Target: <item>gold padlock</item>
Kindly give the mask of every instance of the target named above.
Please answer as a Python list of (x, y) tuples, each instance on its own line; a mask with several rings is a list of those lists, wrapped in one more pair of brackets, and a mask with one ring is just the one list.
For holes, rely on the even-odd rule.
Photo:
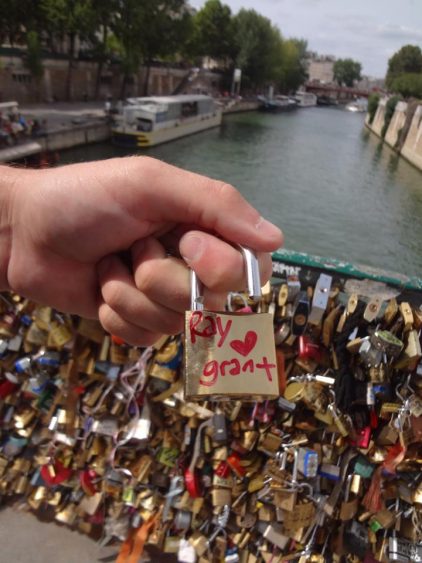
[[(214, 400), (235, 398), (252, 399), (273, 399), (279, 397), (279, 388), (272, 315), (268, 313), (253, 314), (249, 312), (232, 313), (204, 311), (202, 288), (194, 271), (191, 269), (191, 310), (185, 313), (185, 397), (189, 400), (208, 397)], [(258, 260), (251, 250), (242, 248), (247, 274), (249, 295), (252, 300), (261, 297), (261, 289)]]

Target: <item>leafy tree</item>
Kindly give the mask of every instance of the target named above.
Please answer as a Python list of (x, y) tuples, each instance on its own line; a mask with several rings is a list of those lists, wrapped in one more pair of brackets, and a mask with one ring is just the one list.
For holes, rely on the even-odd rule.
[(76, 52), (75, 54), (76, 41), (77, 37), (82, 40), (88, 38), (96, 28), (96, 19), (91, 0), (41, 0), (41, 8), (48, 23), (48, 27), (54, 35), (67, 38), (68, 68), (65, 91), (67, 100), (71, 100), (72, 73)]
[(97, 99), (99, 94), (102, 73), (104, 66), (112, 52), (110, 37), (111, 26), (116, 14), (117, 4), (117, 0), (92, 0), (92, 8), (95, 14), (97, 27), (92, 29), (92, 40), (94, 56), (98, 63), (95, 83), (94, 98)]
[(202, 56), (208, 56), (218, 60), (228, 58), (233, 55), (232, 28), (231, 10), (228, 6), (221, 3), (220, 0), (208, 0), (200, 11), (194, 16), (194, 50), (197, 55)]
[(376, 93), (371, 93), (368, 98), (368, 108), (369, 124), (372, 124), (377, 110), (380, 98), (380, 94)]
[(390, 58), (388, 64), (388, 68), (386, 78), (386, 84), (389, 89), (393, 89), (393, 81), (403, 74), (417, 74), (422, 73), (422, 52), (419, 46), (413, 45), (405, 45)]
[(41, 53), (41, 45), (38, 33), (35, 31), (29, 31), (26, 36), (27, 51), (24, 59), (24, 63), (34, 79), (36, 86), (36, 97), (39, 98), (39, 89), (40, 81), (43, 75), (44, 70)]
[(403, 73), (398, 76), (392, 80), (391, 85), (391, 90), (400, 94), (406, 98), (413, 97), (417, 98), (422, 99), (422, 73)]
[(334, 78), (340, 86), (344, 85), (348, 87), (353, 87), (355, 81), (361, 80), (361, 72), (362, 68), (362, 64), (349, 58), (344, 59), (339, 59), (335, 62), (333, 70)]
[(280, 70), (280, 62), (282, 42), (281, 35), (277, 27), (273, 26), (270, 20), (259, 14), (254, 10), (241, 9), (233, 19), (235, 56), (236, 66), (243, 71), (243, 82), (250, 87), (257, 88), (264, 87), (268, 82), (276, 81)]
[(278, 83), (280, 90), (285, 93), (296, 91), (306, 80), (308, 76), (306, 66), (306, 60), (307, 42), (302, 39), (289, 39), (282, 42), (281, 56), (280, 77)]
[(185, 42), (190, 28), (189, 23), (190, 15), (187, 9), (185, 0), (149, 0), (145, 1), (135, 0), (119, 0), (118, 16), (114, 24), (114, 32), (121, 45), (122, 61), (124, 76), (122, 87), (121, 96), (124, 97), (127, 80), (138, 68), (142, 62), (147, 68), (143, 89), (144, 95), (148, 95), (148, 87), (150, 68), (154, 58), (174, 55)]

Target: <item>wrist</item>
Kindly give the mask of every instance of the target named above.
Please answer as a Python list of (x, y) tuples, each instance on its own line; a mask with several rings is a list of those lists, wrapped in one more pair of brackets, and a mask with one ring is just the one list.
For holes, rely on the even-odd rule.
[(8, 269), (12, 245), (12, 236), (14, 220), (15, 187), (21, 176), (25, 171), (7, 166), (1, 164), (0, 169), (0, 291), (10, 290), (8, 279)]

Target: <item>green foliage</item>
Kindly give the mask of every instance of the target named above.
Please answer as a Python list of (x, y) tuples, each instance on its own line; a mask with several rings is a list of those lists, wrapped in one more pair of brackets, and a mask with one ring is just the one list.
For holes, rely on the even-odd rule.
[(405, 45), (390, 58), (388, 64), (388, 68), (386, 78), (386, 84), (388, 88), (394, 91), (394, 81), (402, 75), (405, 74), (417, 74), (422, 73), (422, 52), (419, 46), (413, 45)]
[(25, 65), (28, 69), (33, 77), (38, 81), (42, 76), (44, 71), (43, 66), (41, 55), (41, 46), (38, 34), (36, 31), (29, 31), (26, 36), (27, 50), (27, 55), (25, 61)]
[(88, 39), (96, 28), (96, 13), (93, 8), (92, 0), (40, 0), (40, 9), (44, 16), (49, 30), (54, 33), (60, 36), (72, 36), (78, 35), (81, 40)]
[[(179, 60), (181, 56), (193, 61), (198, 57), (208, 56), (217, 60), (230, 71), (235, 67), (242, 68), (242, 85), (250, 89), (259, 90), (271, 84), (285, 92), (297, 89), (306, 79), (306, 67), (305, 62), (306, 42), (298, 39), (283, 39), (279, 30), (270, 20), (253, 10), (241, 9), (234, 17), (229, 7), (220, 0), (207, 0), (202, 8), (193, 17), (187, 0), (6, 0), (0, 0), (0, 40), (18, 44), (27, 43), (26, 64), (34, 76), (42, 76), (41, 46), (54, 52), (58, 47), (66, 46), (69, 64), (65, 90), (70, 99), (73, 62), (77, 55), (78, 38), (85, 49), (98, 64), (94, 95), (98, 95), (100, 89), (102, 69), (112, 57), (118, 57), (126, 79), (137, 71), (142, 64), (149, 68), (155, 59), (168, 60)], [(147, 73), (145, 85), (149, 82)]]
[(241, 68), (243, 72), (243, 83), (250, 87), (259, 88), (277, 79), (281, 57), (282, 41), (281, 35), (277, 27), (273, 26), (270, 20), (252, 10), (241, 9), (233, 19), (233, 30), (235, 61), (236, 67)]
[(193, 50), (196, 55), (203, 56), (208, 56), (217, 59), (225, 59), (233, 56), (232, 27), (231, 10), (227, 5), (223, 5), (219, 0), (208, 0), (205, 4), (194, 17), (194, 27)]
[(417, 98), (422, 99), (422, 72), (420, 73), (404, 73), (398, 76), (392, 80), (391, 85), (391, 91), (396, 92), (406, 98), (413, 97)]
[(376, 93), (371, 93), (368, 99), (368, 108), (369, 124), (372, 124), (377, 110), (380, 98), (380, 94)]
[(361, 72), (362, 68), (362, 64), (349, 58), (345, 59), (339, 59), (335, 62), (333, 70), (334, 74), (334, 78), (341, 87), (343, 85), (349, 87), (353, 87), (355, 81), (361, 80)]
[(395, 110), (397, 104), (400, 100), (400, 96), (393, 96), (387, 101), (385, 111), (384, 122), (383, 127), (381, 133), (381, 137), (384, 138), (387, 131)]
[(286, 94), (297, 90), (306, 80), (308, 76), (305, 62), (306, 60), (307, 42), (302, 39), (290, 39), (282, 42), (280, 72), (278, 83), (281, 91)]

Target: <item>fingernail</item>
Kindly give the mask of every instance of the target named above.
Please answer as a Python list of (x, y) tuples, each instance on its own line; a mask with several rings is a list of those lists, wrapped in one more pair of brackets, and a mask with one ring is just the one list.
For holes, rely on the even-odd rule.
[(97, 266), (97, 271), (100, 278), (101, 278), (105, 277), (109, 270), (112, 264), (113, 260), (114, 259), (110, 256), (109, 256), (102, 259)]
[(271, 238), (281, 238), (282, 234), (280, 229), (273, 224), (262, 217), (261, 216), (259, 220), (256, 224), (255, 227), (263, 236)]
[(201, 256), (203, 252), (203, 241), (200, 237), (194, 236), (187, 236), (182, 239), (181, 243), (181, 247), (180, 251), (183, 258), (187, 263), (191, 263), (197, 261)]

